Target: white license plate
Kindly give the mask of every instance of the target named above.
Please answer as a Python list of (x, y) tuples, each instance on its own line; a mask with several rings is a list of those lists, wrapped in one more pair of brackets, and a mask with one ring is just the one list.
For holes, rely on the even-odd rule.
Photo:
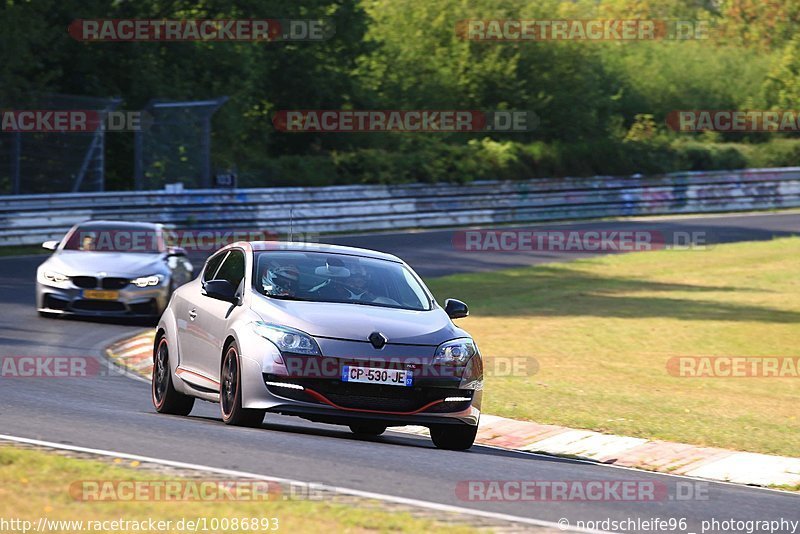
[(342, 369), (342, 381), (347, 382), (353, 382), (400, 386), (413, 386), (413, 373), (410, 371), (351, 366), (345, 365)]

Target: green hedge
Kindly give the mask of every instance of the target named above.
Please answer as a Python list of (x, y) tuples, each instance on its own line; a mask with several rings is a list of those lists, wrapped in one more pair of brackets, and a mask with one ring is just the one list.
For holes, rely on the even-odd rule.
[(593, 142), (520, 144), (512, 141), (497, 141), (486, 138), (462, 144), (453, 144), (434, 139), (407, 145), (400, 143), (397, 149), (366, 148), (345, 152), (334, 152), (308, 156), (282, 156), (262, 162), (261, 168), (241, 171), (239, 183), (241, 187), (288, 186), (311, 186), (345, 184), (385, 184), (418, 182), (429, 183), (442, 182), (461, 183), (476, 180), (517, 180), (541, 177), (647, 174), (656, 174), (688, 170), (736, 169), (750, 167), (776, 167), (800, 165), (800, 139), (778, 139), (758, 144), (732, 143), (707, 143), (678, 140), (670, 142), (636, 143), (608, 139)]

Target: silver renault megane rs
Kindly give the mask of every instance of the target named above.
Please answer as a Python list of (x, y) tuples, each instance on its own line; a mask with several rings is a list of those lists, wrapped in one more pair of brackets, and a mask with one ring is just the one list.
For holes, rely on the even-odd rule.
[(454, 325), (452, 320), (469, 315), (465, 303), (448, 298), (443, 309), (413, 270), (399, 258), (388, 254), (356, 248), (306, 243), (242, 242), (226, 246), (208, 259), (199, 277), (176, 290), (158, 324), (153, 353), (152, 399), (158, 413), (189, 415), (196, 398), (220, 404), (223, 422), (234, 425), (260, 426), (267, 412), (298, 416), (316, 422), (346, 425), (356, 434), (378, 436), (390, 426), (417, 425), (428, 427), (434, 444), (441, 449), (463, 450), (471, 447), (477, 433), (483, 386), (483, 367), (480, 352), (468, 333)]

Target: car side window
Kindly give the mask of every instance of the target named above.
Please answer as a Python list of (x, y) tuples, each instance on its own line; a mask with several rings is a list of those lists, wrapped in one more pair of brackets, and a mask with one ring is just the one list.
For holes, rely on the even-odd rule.
[(215, 276), (215, 279), (221, 279), (229, 281), (234, 288), (238, 288), (244, 277), (245, 273), (245, 258), (243, 253), (238, 250), (232, 250), (225, 259)]
[(222, 261), (226, 256), (228, 252), (224, 252), (214, 256), (207, 261), (206, 266), (204, 270), (202, 279), (204, 282), (209, 280), (214, 279), (216, 273)]

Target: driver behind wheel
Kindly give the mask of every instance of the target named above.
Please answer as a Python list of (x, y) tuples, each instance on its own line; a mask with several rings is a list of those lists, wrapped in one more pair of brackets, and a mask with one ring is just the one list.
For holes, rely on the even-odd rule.
[(274, 266), (276, 265), (267, 265), (262, 274), (261, 282), (264, 293), (268, 295), (277, 296), (296, 296), (299, 288), (299, 281), (300, 273), (298, 268), (294, 265)]
[(344, 289), (349, 293), (345, 297), (350, 300), (371, 301), (375, 300), (375, 295), (371, 293), (368, 289), (370, 278), (368, 271), (361, 264), (356, 264), (350, 268), (350, 276), (346, 278), (343, 282)]
[(324, 300), (340, 302), (348, 301), (371, 302), (377, 297), (367, 290), (370, 280), (367, 270), (361, 265), (355, 264), (348, 267), (338, 258), (329, 258), (324, 266), (318, 267), (315, 271), (316, 275), (328, 277), (323, 283), (311, 289), (310, 293)]

